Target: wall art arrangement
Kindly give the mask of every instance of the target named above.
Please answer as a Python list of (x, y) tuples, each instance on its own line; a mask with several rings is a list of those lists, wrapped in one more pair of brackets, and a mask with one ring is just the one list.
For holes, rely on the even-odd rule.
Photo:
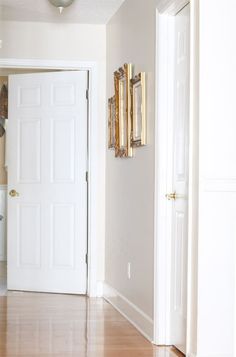
[(133, 148), (140, 147), (146, 145), (146, 90), (145, 73), (143, 72), (134, 77), (133, 76), (133, 68), (132, 64), (124, 64), (124, 66), (120, 68), (114, 74), (115, 95), (108, 100), (108, 107), (109, 111), (108, 120), (108, 147), (115, 150), (115, 157), (125, 158), (126, 157), (133, 157)]
[(8, 117), (8, 89), (6, 84), (3, 84), (0, 90), (0, 137), (2, 137), (4, 135), (5, 131), (6, 120)]

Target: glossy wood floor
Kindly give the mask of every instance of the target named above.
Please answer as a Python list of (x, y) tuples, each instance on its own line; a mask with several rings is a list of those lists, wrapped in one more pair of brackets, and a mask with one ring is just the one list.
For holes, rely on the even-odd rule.
[(110, 305), (102, 299), (92, 299), (80, 296), (8, 292), (5, 296), (0, 296), (0, 357), (13, 357), (17, 356), (32, 357), (36, 356), (45, 357), (53, 356), (62, 357), (165, 357), (183, 356), (177, 353), (173, 348), (157, 348), (150, 343), (124, 318)]

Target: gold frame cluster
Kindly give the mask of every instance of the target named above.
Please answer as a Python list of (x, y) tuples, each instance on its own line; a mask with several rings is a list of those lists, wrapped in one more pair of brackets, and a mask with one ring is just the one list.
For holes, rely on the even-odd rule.
[(146, 77), (144, 72), (139, 73), (137, 76), (133, 77), (133, 68), (132, 64), (125, 64), (114, 73), (114, 79), (115, 95), (108, 99), (108, 107), (109, 111), (108, 120), (108, 149), (115, 149), (115, 157), (119, 157), (121, 158), (133, 156), (133, 148), (140, 147), (146, 145)]

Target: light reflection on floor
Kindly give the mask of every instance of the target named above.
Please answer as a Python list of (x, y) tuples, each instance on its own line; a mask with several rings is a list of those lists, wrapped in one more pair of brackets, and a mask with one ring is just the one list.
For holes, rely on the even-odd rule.
[(183, 356), (172, 348), (159, 348), (154, 346), (148, 341), (122, 316), (109, 304), (101, 298), (88, 298), (84, 296), (68, 295), (9, 292), (4, 296), (0, 296), (0, 357), (14, 357), (18, 356), (27, 357), (32, 357), (36, 356), (45, 357), (53, 356), (60, 357), (169, 357)]

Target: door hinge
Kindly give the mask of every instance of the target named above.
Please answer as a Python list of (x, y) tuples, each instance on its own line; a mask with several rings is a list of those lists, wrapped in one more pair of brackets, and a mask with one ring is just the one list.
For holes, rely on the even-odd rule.
[(86, 171), (86, 174), (85, 177), (86, 175), (85, 179), (86, 177), (86, 182), (88, 182), (88, 171)]
[(89, 89), (87, 89), (86, 92), (86, 98), (88, 101), (89, 97)]
[(88, 254), (86, 254), (85, 257), (85, 263), (88, 264)]

